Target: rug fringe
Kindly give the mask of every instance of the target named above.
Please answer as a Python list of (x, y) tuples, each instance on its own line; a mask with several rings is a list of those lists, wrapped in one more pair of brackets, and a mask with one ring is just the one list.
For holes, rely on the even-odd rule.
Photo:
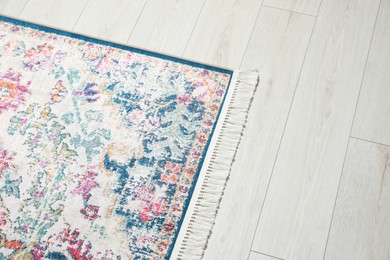
[(228, 107), (226, 115), (224, 119), (213, 151), (210, 160), (196, 203), (182, 242), (180, 246), (177, 259), (184, 260), (197, 259), (201, 259), (207, 246), (224, 191), (232, 166), (246, 123), (251, 102), (259, 82), (259, 75), (257, 71), (239, 71), (232, 95)]

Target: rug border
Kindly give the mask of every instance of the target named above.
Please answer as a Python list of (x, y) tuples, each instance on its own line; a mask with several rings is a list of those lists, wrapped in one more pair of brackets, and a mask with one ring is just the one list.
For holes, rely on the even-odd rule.
[(192, 213), (193, 209), (192, 205), (196, 202), (200, 194), (200, 189), (202, 186), (205, 176), (215, 144), (213, 137), (218, 136), (225, 118), (229, 103), (233, 93), (237, 79), (237, 73), (232, 69), (210, 65), (195, 61), (153, 51), (102, 39), (83, 34), (72, 32), (34, 22), (29, 21), (15, 17), (7, 16), (0, 13), (0, 21), (14, 24), (29, 28), (43, 31), (48, 33), (52, 33), (85, 41), (120, 49), (136, 53), (183, 64), (195, 67), (213, 71), (229, 75), (230, 79), (213, 127), (197, 168), (197, 173), (194, 177), (195, 182), (191, 186), (189, 190), (189, 195), (184, 204), (183, 212), (178, 223), (178, 228), (170, 245), (166, 255), (164, 258), (169, 260), (172, 256), (177, 258), (177, 253), (181, 246), (182, 240), (189, 223), (189, 218), (188, 214)]
[(11, 23), (22, 26), (40, 30), (50, 33), (54, 33), (60, 35), (74, 38), (94, 43), (112, 47), (120, 49), (150, 56), (161, 59), (164, 59), (199, 68), (201, 68), (230, 75), (232, 77), (234, 69), (222, 66), (214, 65), (177, 56), (161, 52), (151, 50), (137, 46), (128, 45), (126, 44), (97, 37), (86, 34), (70, 31), (65, 30), (60, 28), (26, 20), (21, 18), (0, 14), (0, 21)]
[(175, 259), (179, 259), (179, 251), (181, 248), (191, 220), (191, 217), (195, 209), (195, 206), (201, 193), (201, 189), (204, 184), (214, 151), (217, 149), (216, 146), (218, 141), (216, 137), (220, 136), (223, 125), (225, 120), (228, 116), (229, 105), (233, 97), (233, 94), (237, 86), (238, 74), (240, 73), (236, 70), (231, 77), (229, 82), (228, 89), (225, 94), (222, 105), (219, 112), (207, 144), (204, 151), (203, 150), (202, 158), (198, 166), (198, 174), (194, 183), (191, 188), (191, 195), (185, 203), (186, 205), (184, 213), (182, 216), (177, 234), (172, 244), (172, 248), (167, 255), (169, 260), (171, 256)]
[[(216, 138), (212, 137), (218, 137), (220, 131), (222, 127), (223, 122), (227, 115), (226, 114), (229, 107), (228, 105), (232, 97), (232, 94), (235, 88), (235, 83), (237, 79), (237, 74), (233, 71), (230, 77), (229, 82), (220, 107), (215, 121), (212, 130), (205, 146), (200, 160), (194, 178), (195, 182), (191, 184), (189, 191), (189, 197), (185, 200), (183, 212), (178, 223), (178, 228), (166, 255), (165, 259), (170, 259), (172, 255), (177, 258), (174, 252), (180, 248), (182, 242), (180, 238), (185, 234), (187, 230), (187, 226), (189, 222), (189, 217), (187, 213), (191, 216), (193, 209), (191, 206), (198, 200), (200, 188), (203, 186), (203, 183), (210, 160), (215, 144), (211, 144), (216, 142)], [(177, 241), (179, 243), (176, 247)]]

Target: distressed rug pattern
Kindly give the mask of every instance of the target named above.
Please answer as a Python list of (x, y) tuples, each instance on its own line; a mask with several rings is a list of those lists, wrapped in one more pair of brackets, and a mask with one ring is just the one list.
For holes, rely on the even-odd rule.
[(56, 31), (2, 17), (0, 21), (0, 259), (163, 259), (169, 257), (186, 210), (232, 77), (232, 72), (130, 48), (126, 48)]

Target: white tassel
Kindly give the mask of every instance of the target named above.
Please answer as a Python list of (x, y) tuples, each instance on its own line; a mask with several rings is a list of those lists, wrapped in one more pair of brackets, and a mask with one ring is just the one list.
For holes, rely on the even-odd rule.
[(217, 138), (217, 142), (212, 153), (209, 165), (206, 171), (206, 175), (202, 184), (199, 195), (196, 199), (194, 208), (177, 255), (179, 260), (196, 260), (202, 258), (210, 236), (225, 188), (242, 134), (246, 123), (250, 105), (259, 82), (259, 76), (257, 71), (239, 71), (235, 85), (221, 129)]

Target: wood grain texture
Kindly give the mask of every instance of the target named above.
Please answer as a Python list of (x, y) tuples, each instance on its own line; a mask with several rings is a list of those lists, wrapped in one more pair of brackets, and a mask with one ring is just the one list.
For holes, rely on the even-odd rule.
[(214, 0), (212, 1), (206, 1), (184, 53), (184, 57), (195, 60), (202, 61), (206, 63), (228, 67), (235, 68), (239, 67), (251, 34), (253, 26), (256, 20), (262, 1), (256, 0)]
[(146, 2), (146, 0), (133, 0), (129, 1), (117, 0), (94, 0), (88, 2), (75, 27), (74, 31), (117, 42), (126, 43), (139, 17)]
[(359, 259), (363, 260), (380, 259), (390, 259), (390, 250), (389, 246), (390, 242), (390, 147), (383, 146), (351, 138), (348, 150), (338, 195), (330, 232), (328, 245), (326, 251), (325, 259)]
[(0, 14), (6, 15), (7, 16), (18, 17), (21, 11), (22, 11), (28, 0), (0, 0)]
[(324, 252), (343, 162), (364, 70), (379, 5), (379, 0), (362, 1), (358, 0), (323, 0), (321, 9), (314, 30), (280, 148), (254, 241), (252, 250), (286, 259), (322, 259)]
[(275, 9), (262, 7), (244, 58), (242, 66), (243, 69), (258, 68), (261, 76), (260, 84), (251, 107), (248, 121), (226, 189), (211, 237), (205, 255), (205, 259), (215, 260), (220, 259), (247, 259), (254, 234), (275, 158), (294, 93), (314, 22), (314, 18)]
[[(26, 0), (0, 0), (0, 13), (16, 17), (23, 9), (20, 18), (71, 30), (80, 16), (76, 30), (123, 43), (136, 25), (128, 43), (181, 56), (189, 39), (185, 57), (223, 66), (238, 67), (247, 47), (241, 69), (260, 68), (261, 82), (252, 105), (248, 122), (205, 255), (206, 260), (230, 259), (275, 260), (269, 256), (249, 251), (252, 241), (286, 121), (288, 122), (253, 247), (257, 251), (287, 259), (323, 259), (324, 252), (344, 156), (359, 88), (379, 0), (323, 0), (314, 34), (289, 117), (289, 112), (314, 21), (313, 17), (262, 7), (257, 20), (256, 19), (262, 0), (206, 0), (193, 1), (187, 0), (158, 0), (148, 1), (137, 23), (135, 13), (142, 11), (142, 0), (118, 1), (91, 0), (86, 7), (87, 0), (30, 0), (23, 11)], [(390, 148), (351, 139), (340, 186), (326, 252), (325, 259), (389, 259), (389, 168)], [(357, 110), (352, 136), (389, 144), (390, 122), (389, 82), (390, 50), (389, 22), (390, 0), (382, 1)], [(265, 5), (316, 16), (321, 0), (264, 0)]]
[(66, 30), (72, 30), (76, 22), (84, 8), (88, 0), (29, 0), (19, 17), (28, 21), (43, 24), (50, 26), (57, 27)]
[(390, 145), (390, 68), (390, 0), (382, 0), (382, 2), (378, 18), (375, 32), (367, 65), (365, 76), (359, 100), (353, 128), (352, 135), (361, 138), (381, 143)]
[(320, 6), (321, 0), (264, 0), (264, 5), (277, 8), (293, 11), (316, 16), (318, 12), (318, 10)]
[(129, 40), (129, 45), (139, 46), (156, 51), (178, 56), (183, 54), (186, 45), (189, 39), (204, 2), (204, 0), (197, 1), (189, 0), (155, 0), (153, 1), (148, 1), (136, 26)]
[(248, 260), (280, 260), (282, 259), (278, 258), (273, 257), (258, 253), (254, 252), (250, 252), (250, 254)]

